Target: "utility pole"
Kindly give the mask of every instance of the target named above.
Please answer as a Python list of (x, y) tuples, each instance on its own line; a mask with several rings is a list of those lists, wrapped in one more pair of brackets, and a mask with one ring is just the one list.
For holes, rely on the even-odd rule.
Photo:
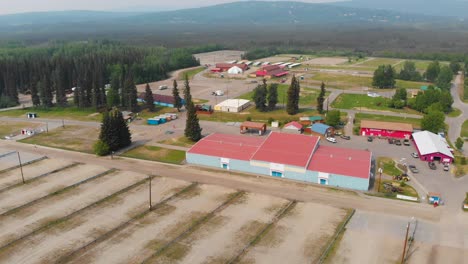
[(405, 261), (406, 249), (408, 239), (408, 235), (410, 226), (410, 222), (408, 222), (406, 232), (403, 251), (401, 262), (401, 264), (404, 264)]
[(150, 174), (149, 179), (149, 209), (151, 212), (152, 208), (152, 201), (151, 192), (152, 178)]
[(48, 134), (48, 122), (46, 122), (46, 131)]
[(64, 119), (62, 119), (62, 127), (65, 128), (64, 123)]
[(378, 191), (379, 192), (380, 192), (381, 182), (382, 173), (383, 171), (382, 166), (380, 163), (380, 168), (378, 169), (379, 175)]
[(17, 152), (19, 164), (21, 173), (22, 181), (23, 184), (25, 184), (24, 174), (23, 173), (22, 164), (20, 156), (20, 154), (21, 153)]

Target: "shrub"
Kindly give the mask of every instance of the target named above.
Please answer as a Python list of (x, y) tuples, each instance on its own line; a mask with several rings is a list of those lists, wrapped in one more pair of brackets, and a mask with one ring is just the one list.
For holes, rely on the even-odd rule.
[(270, 125), (273, 121), (274, 123), (274, 119), (270, 117), (269, 119), (268, 117), (268, 122)]
[(96, 155), (100, 156), (104, 156), (109, 154), (110, 153), (110, 149), (108, 145), (104, 142), (100, 140), (99, 140), (94, 144), (93, 148)]
[(467, 157), (463, 156), (461, 158), (460, 164), (461, 162), (461, 165), (466, 165), (467, 163), (466, 158)]
[(251, 116), (247, 116), (246, 119), (246, 121), (252, 121), (252, 117)]
[(407, 184), (403, 181), (400, 182), (400, 187), (406, 187)]

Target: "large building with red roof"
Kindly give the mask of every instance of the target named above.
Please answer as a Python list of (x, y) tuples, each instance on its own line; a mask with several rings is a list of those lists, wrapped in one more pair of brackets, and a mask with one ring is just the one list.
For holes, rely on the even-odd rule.
[(368, 151), (324, 146), (320, 146), (320, 137), (272, 132), (267, 137), (257, 137), (237, 135), (212, 134), (202, 139), (187, 152), (186, 161), (191, 164), (214, 167), (231, 170), (284, 178), (320, 184), (360, 190), (368, 190), (371, 176), (372, 154)]
[(286, 71), (278, 65), (266, 65), (268, 66), (264, 66), (256, 72), (256, 76), (259, 77), (268, 77), (270, 78), (275, 77), (279, 77), (284, 76), (288, 74), (288, 72)]

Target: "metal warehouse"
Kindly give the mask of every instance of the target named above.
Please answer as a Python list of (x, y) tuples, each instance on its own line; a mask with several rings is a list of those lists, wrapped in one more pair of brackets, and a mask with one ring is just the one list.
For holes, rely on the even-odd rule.
[(368, 190), (371, 175), (372, 153), (368, 151), (322, 146), (320, 146), (320, 137), (292, 134), (287, 134), (272, 132), (266, 137), (252, 137), (236, 135), (212, 134), (202, 139), (189, 150), (186, 155), (187, 162), (191, 164), (220, 168), (224, 169), (272, 176), (325, 185), (361, 190)]
[(362, 120), (361, 125), (360, 134), (363, 136), (377, 136), (397, 138), (404, 138), (409, 139), (413, 131), (413, 125), (405, 123), (389, 122), (385, 122), (366, 120)]
[(417, 149), (420, 159), (424, 161), (437, 161), (445, 163), (452, 163), (454, 158), (454, 157), (446, 143), (445, 139), (435, 134), (428, 131), (423, 131), (419, 132), (413, 133), (413, 137), (415, 145)]
[(245, 99), (228, 99), (214, 106), (214, 110), (216, 111), (231, 112), (240, 112), (249, 107), (250, 105), (250, 101)]

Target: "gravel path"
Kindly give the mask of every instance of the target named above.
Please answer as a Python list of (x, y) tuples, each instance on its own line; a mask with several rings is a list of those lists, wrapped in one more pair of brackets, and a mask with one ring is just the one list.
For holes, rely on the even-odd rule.
[(88, 165), (82, 165), (61, 171), (52, 175), (7, 191), (0, 194), (0, 213), (4, 213), (11, 209), (30, 202), (49, 194), (60, 190), (64, 188), (106, 171), (106, 169), (100, 166)]
[[(30, 208), (26, 208), (21, 210), (16, 213), (0, 218), (0, 245), (4, 245), (11, 241), (27, 234), (50, 222), (70, 214), (106, 197), (146, 177), (146, 175), (129, 172), (120, 172), (103, 176), (103, 177), (79, 186), (75, 189), (62, 195), (54, 196), (39, 203)], [(20, 217), (21, 221), (17, 221)]]

